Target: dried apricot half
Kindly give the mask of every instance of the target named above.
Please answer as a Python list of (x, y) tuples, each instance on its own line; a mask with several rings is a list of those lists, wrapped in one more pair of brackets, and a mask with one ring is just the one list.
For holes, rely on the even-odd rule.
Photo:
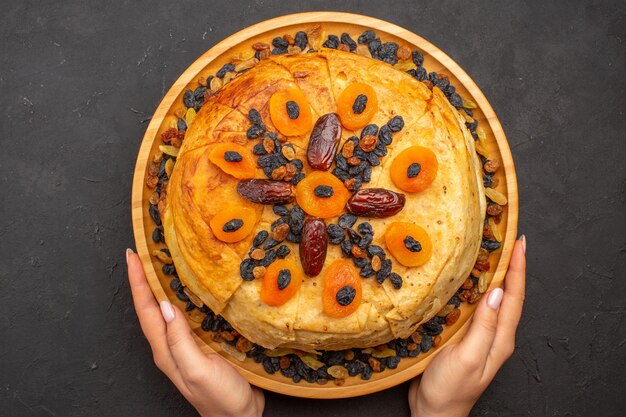
[(216, 214), (211, 220), (209, 224), (214, 235), (221, 241), (228, 243), (234, 243), (242, 240), (251, 233), (256, 224), (256, 213), (253, 209), (245, 207), (226, 207)]
[(390, 225), (385, 233), (385, 241), (388, 251), (403, 265), (409, 267), (413, 267), (422, 265), (428, 261), (432, 254), (432, 243), (430, 237), (423, 228), (412, 223), (404, 222), (395, 222)]
[(378, 110), (378, 106), (377, 95), (372, 87), (363, 83), (353, 83), (343, 90), (337, 102), (337, 112), (344, 127), (351, 130), (356, 130), (361, 128), (368, 124)]
[(309, 104), (301, 91), (297, 88), (286, 88), (288, 89), (278, 91), (271, 96), (270, 101), (270, 116), (273, 124), (284, 136), (299, 136), (308, 133), (312, 128), (312, 115)]
[(242, 146), (235, 143), (220, 143), (213, 148), (209, 155), (209, 159), (223, 171), (228, 174), (239, 179), (246, 179), (255, 177), (257, 168), (254, 156), (249, 150)]
[(327, 316), (338, 318), (347, 316), (355, 312), (361, 303), (362, 293), (362, 289), (361, 280), (351, 261), (344, 259), (340, 259), (333, 262), (328, 268), (323, 277), (323, 290), (322, 295), (324, 312)]
[(295, 295), (302, 283), (303, 279), (303, 275), (293, 262), (281, 259), (279, 259), (268, 266), (264, 276), (260, 294), (261, 300), (266, 304), (272, 306), (279, 306), (284, 304)]
[(438, 162), (436, 156), (430, 149), (419, 146), (412, 146), (399, 153), (393, 160), (391, 164), (390, 171), (391, 179), (398, 188), (408, 192), (419, 192), (424, 190), (433, 182), (436, 177), (438, 168)]
[(337, 216), (342, 213), (347, 202), (350, 196), (350, 193), (341, 181), (329, 172), (321, 171), (313, 171), (307, 175), (304, 179), (299, 182), (296, 188), (296, 199), (299, 206), (307, 213), (313, 216), (323, 218), (329, 218)]

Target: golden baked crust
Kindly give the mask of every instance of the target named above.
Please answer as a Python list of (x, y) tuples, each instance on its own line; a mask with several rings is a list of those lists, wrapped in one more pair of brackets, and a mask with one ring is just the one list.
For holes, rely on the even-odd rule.
[[(188, 130), (169, 183), (164, 221), (165, 236), (182, 283), (202, 299), (215, 313), (223, 315), (235, 329), (251, 341), (269, 348), (281, 346), (308, 350), (374, 346), (397, 337), (408, 337), (419, 324), (431, 318), (453, 294), (467, 277), (475, 261), (479, 249), (485, 210), (485, 201), (479, 162), (474, 149), (474, 142), (461, 117), (437, 88), (430, 90), (407, 74), (379, 61), (337, 50), (323, 50), (317, 53), (271, 57), (233, 80), (205, 103)], [(389, 166), (395, 155), (410, 146), (419, 145), (429, 148), (437, 155), (439, 166), (437, 177), (427, 189), (419, 193), (406, 193), (406, 205), (399, 214), (387, 219), (366, 219), (374, 228), (374, 243), (384, 247), (383, 235), (387, 224), (398, 221), (410, 221), (425, 227), (433, 242), (433, 256), (427, 263), (419, 267), (406, 268), (394, 261), (394, 271), (403, 277), (403, 287), (397, 291), (387, 279), (381, 286), (375, 279), (363, 279), (363, 301), (354, 314), (341, 318), (331, 318), (323, 313), (321, 280), (327, 266), (342, 256), (338, 245), (329, 245), (324, 269), (318, 277), (306, 278), (297, 294), (280, 307), (271, 307), (262, 302), (259, 295), (262, 280), (243, 281), (239, 274), (239, 266), (258, 230), (268, 230), (276, 217), (271, 207), (252, 203), (236, 194), (237, 180), (224, 173), (209, 161), (208, 154), (216, 143), (234, 141), (251, 149), (256, 141), (245, 140), (245, 132), (250, 125), (246, 115), (251, 108), (259, 110), (269, 130), (275, 131), (269, 115), (269, 99), (274, 92), (287, 88), (299, 87), (311, 105), (314, 119), (336, 109), (335, 100), (347, 85), (356, 81), (370, 84), (377, 92), (379, 109), (371, 123), (382, 125), (395, 115), (402, 115), (406, 126), (396, 134), (380, 167), (374, 169), (369, 187), (380, 187), (400, 192), (390, 179)], [(235, 205), (254, 208), (258, 220), (253, 233), (239, 243), (227, 244), (216, 239), (208, 224), (211, 218), (226, 207)], [(302, 160), (309, 136), (288, 138)], [(286, 241), (291, 250), (290, 258), (299, 265), (298, 246)], [(344, 129), (343, 140), (354, 134)], [(259, 169), (257, 177), (264, 178), (263, 172)], [(305, 163), (304, 173), (310, 172)]]

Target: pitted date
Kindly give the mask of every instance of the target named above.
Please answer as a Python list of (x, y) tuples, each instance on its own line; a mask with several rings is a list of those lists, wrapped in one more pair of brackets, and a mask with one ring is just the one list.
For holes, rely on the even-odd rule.
[(346, 204), (347, 211), (358, 216), (380, 218), (390, 217), (396, 214), (402, 210), (405, 204), (405, 198), (404, 194), (397, 193), (383, 188), (369, 188), (367, 189), (362, 189), (353, 194)]
[(326, 226), (323, 220), (318, 218), (310, 217), (305, 220), (302, 235), (302, 239), (299, 248), (300, 257), (303, 269), (306, 275), (313, 277), (318, 275), (321, 271), (323, 267), (327, 253), (328, 239), (326, 231)]
[(293, 202), (295, 197), (294, 187), (290, 183), (282, 181), (277, 181), (265, 179), (247, 179), (239, 182), (237, 186), (238, 193), (244, 198), (250, 201), (261, 204), (284, 204)]
[(320, 117), (313, 128), (307, 150), (307, 160), (310, 166), (314, 169), (327, 171), (331, 166), (338, 147), (342, 132), (338, 115), (334, 113), (329, 113)]

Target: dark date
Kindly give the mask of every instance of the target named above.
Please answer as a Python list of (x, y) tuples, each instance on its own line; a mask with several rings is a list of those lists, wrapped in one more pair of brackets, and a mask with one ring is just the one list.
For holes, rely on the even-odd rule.
[(331, 166), (338, 147), (342, 132), (341, 126), (338, 115), (334, 113), (330, 113), (324, 115), (319, 118), (313, 128), (307, 150), (307, 160), (310, 166), (314, 169), (327, 171)]
[(239, 182), (237, 186), (238, 193), (244, 198), (250, 201), (261, 204), (284, 204), (293, 202), (295, 198), (295, 189), (290, 183), (282, 181), (277, 181), (265, 179), (247, 179)]
[(405, 204), (405, 198), (404, 194), (400, 194), (383, 188), (370, 188), (368, 189), (362, 189), (353, 194), (346, 204), (347, 211), (358, 216), (366, 217), (383, 218), (393, 216), (402, 210)]
[(322, 269), (326, 258), (328, 242), (328, 236), (326, 232), (326, 226), (323, 220), (318, 218), (310, 217), (305, 220), (302, 233), (302, 237), (299, 248), (300, 257), (303, 269), (306, 275), (313, 277), (318, 275)]

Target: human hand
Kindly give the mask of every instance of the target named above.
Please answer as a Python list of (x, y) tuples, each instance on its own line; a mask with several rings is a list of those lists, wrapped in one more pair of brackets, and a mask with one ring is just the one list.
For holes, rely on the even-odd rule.
[(420, 379), (413, 380), (409, 392), (409, 402), (413, 417), (465, 417), (504, 363), (513, 353), (515, 346), (515, 334), (521, 316), (525, 291), (525, 259), (526, 241), (524, 235), (515, 243), (509, 268), (504, 282), (505, 290), (497, 288), (489, 292), (482, 299), (475, 312), (469, 329), (461, 342), (443, 349), (428, 366)]
[(194, 340), (192, 332), (181, 310), (167, 301), (162, 301), (159, 307), (146, 280), (139, 257), (128, 248), (126, 255), (127, 259), (129, 280), (135, 307), (142, 329), (152, 349), (155, 364), (174, 384), (182, 394), (196, 409), (202, 417), (256, 417), (262, 415), (264, 407), (264, 396), (261, 390), (254, 388), (230, 365), (218, 354), (204, 354)]

